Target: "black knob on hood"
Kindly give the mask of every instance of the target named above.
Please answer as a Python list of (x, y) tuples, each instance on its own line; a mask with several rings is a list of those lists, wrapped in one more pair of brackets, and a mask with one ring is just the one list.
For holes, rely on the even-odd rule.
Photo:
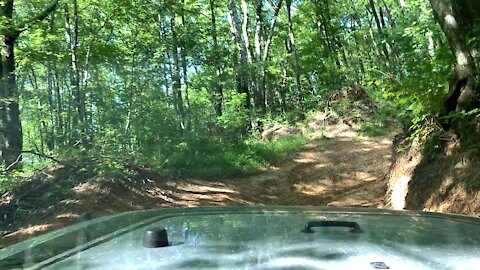
[(168, 238), (166, 229), (164, 228), (149, 228), (151, 229), (147, 229), (144, 233), (143, 242), (143, 246), (147, 248), (153, 248), (164, 247), (169, 246)]

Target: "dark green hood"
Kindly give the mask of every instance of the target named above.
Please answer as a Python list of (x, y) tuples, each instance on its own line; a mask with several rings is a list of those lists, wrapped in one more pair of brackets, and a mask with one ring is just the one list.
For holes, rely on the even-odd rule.
[[(480, 269), (480, 219), (461, 216), (419, 212), (321, 207), (233, 207), (221, 208), (162, 209), (132, 212), (99, 218), (74, 225), (0, 250), (0, 269), (220, 269), (388, 269), (459, 269)], [(169, 246), (156, 248), (146, 248), (143, 243), (144, 233), (148, 228), (166, 228)], [(306, 224), (314, 220), (322, 227), (312, 228), (311, 233), (304, 232)], [(353, 227), (343, 226), (356, 223), (359, 230), (355, 231)]]

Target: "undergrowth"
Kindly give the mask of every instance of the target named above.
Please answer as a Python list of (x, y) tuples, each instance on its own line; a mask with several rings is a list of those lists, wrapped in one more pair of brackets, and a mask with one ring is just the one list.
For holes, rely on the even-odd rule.
[[(56, 174), (55, 180), (66, 186), (70, 186), (103, 176), (110, 179), (128, 178), (133, 179), (136, 172), (134, 168), (148, 168), (163, 178), (179, 178), (190, 177), (210, 179), (215, 179), (225, 177), (237, 177), (257, 172), (261, 168), (271, 165), (281, 160), (285, 156), (300, 149), (308, 140), (308, 136), (294, 136), (278, 138), (271, 141), (264, 141), (254, 137), (243, 140), (226, 140), (219, 137), (206, 137), (200, 136), (182, 143), (167, 155), (159, 155), (154, 159), (155, 146), (152, 146), (152, 153), (143, 153), (137, 152), (133, 153), (98, 154), (94, 156), (86, 156), (79, 153), (72, 153), (64, 157), (66, 168)], [(0, 177), (0, 194), (17, 189), (33, 178), (33, 176), (46, 168), (47, 164), (43, 163), (43, 167), (32, 170), (19, 170), (9, 173), (1, 172)]]
[(145, 163), (149, 166), (172, 177), (196, 177), (209, 178), (232, 177), (253, 173), (266, 166), (279, 161), (284, 155), (294, 152), (303, 146), (309, 139), (304, 136), (299, 136), (295, 137), (285, 137), (269, 141), (262, 141), (255, 138), (251, 138), (244, 141), (226, 141), (219, 139), (209, 139), (208, 141), (198, 140), (185, 144), (183, 148), (169, 156), (165, 161), (152, 163), (147, 160), (140, 159), (140, 162)]

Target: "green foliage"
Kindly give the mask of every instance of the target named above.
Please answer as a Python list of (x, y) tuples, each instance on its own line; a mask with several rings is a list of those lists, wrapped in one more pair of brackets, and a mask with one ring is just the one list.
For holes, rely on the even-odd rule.
[(360, 134), (369, 137), (375, 137), (388, 135), (391, 132), (385, 124), (384, 122), (380, 121), (369, 121), (364, 123), (363, 123), (360, 130)]
[(222, 115), (217, 119), (218, 125), (224, 129), (227, 133), (227, 135), (234, 136), (238, 134), (242, 134), (245, 130), (249, 122), (249, 112), (244, 109), (244, 105), (246, 97), (245, 93), (239, 94), (234, 92), (231, 96), (225, 103), (225, 108)]
[(14, 190), (19, 187), (23, 184), (28, 181), (28, 177), (25, 177), (24, 175), (17, 172), (15, 173), (5, 173), (4, 170), (1, 170), (0, 175), (0, 194), (3, 194), (9, 191), (10, 191)]
[(369, 115), (365, 118), (359, 131), (361, 135), (369, 137), (386, 136), (399, 127), (397, 122), (398, 116), (398, 112), (391, 102), (389, 102), (379, 99), (376, 103), (376, 109)]
[(255, 172), (261, 168), (273, 164), (283, 156), (301, 148), (307, 141), (307, 137), (287, 137), (269, 142), (262, 141), (253, 138), (242, 141), (231, 141), (213, 137), (195, 136), (188, 141), (180, 144), (175, 151), (170, 154), (165, 160), (152, 163), (145, 159), (138, 158), (140, 162), (144, 162), (149, 166), (154, 168), (162, 174), (177, 177), (213, 178), (226, 177), (235, 177)]

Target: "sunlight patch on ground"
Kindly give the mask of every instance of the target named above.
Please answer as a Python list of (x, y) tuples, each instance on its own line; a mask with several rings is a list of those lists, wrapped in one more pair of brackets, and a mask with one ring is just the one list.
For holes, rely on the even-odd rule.
[(203, 186), (199, 186), (190, 184), (181, 184), (174, 187), (179, 191), (166, 190), (156, 187), (151, 188), (146, 191), (151, 196), (149, 197), (160, 199), (168, 203), (169, 206), (194, 207), (204, 205), (225, 205), (234, 203), (236, 204), (251, 205), (254, 204), (247, 201), (229, 195), (239, 193), (232, 189)]
[(238, 191), (236, 191), (230, 188), (220, 188), (207, 186), (190, 184), (181, 184), (175, 187), (178, 189), (184, 191), (196, 193), (206, 193), (211, 192), (230, 193), (238, 193)]
[(316, 169), (319, 169), (327, 167), (327, 165), (325, 164), (317, 164), (313, 167)]
[(43, 224), (41, 225), (31, 226), (27, 228), (22, 228), (18, 230), (13, 233), (6, 235), (5, 238), (11, 237), (15, 237), (17, 235), (33, 235), (38, 233), (42, 233), (52, 229), (55, 226), (52, 224)]
[(61, 201), (60, 200), (60, 204), (70, 205), (71, 204), (81, 204), (81, 201), (79, 200), (70, 199), (66, 199)]
[(296, 191), (304, 194), (312, 196), (319, 195), (326, 192), (328, 188), (326, 184), (312, 183), (297, 183), (293, 185), (293, 186)]
[(56, 218), (59, 219), (75, 219), (79, 217), (79, 215), (74, 213), (66, 213), (62, 214), (56, 215)]
[(305, 158), (301, 158), (303, 159), (292, 159), (296, 162), (299, 163), (314, 163), (315, 161), (315, 159)]
[(262, 172), (275, 172), (280, 170), (282, 168), (275, 166), (269, 166), (269, 167), (261, 169)]
[(96, 183), (82, 183), (72, 188), (73, 191), (78, 194), (83, 193), (108, 193), (108, 191), (107, 189), (103, 189)]
[(354, 171), (355, 177), (355, 178), (359, 179), (363, 181), (372, 181), (377, 180), (377, 177), (367, 172), (360, 172), (356, 171), (355, 173)]
[(393, 143), (394, 142), (390, 139), (384, 139), (379, 143), (386, 145), (392, 145)]
[(303, 163), (308, 164), (313, 163), (317, 161), (315, 155), (315, 153), (311, 152), (304, 152), (300, 154), (298, 158), (292, 160), (298, 163)]
[(166, 194), (170, 194), (173, 192), (169, 191), (166, 191), (158, 187), (154, 187), (146, 190), (147, 193), (153, 198), (160, 198), (168, 202), (172, 202), (175, 201), (166, 195)]
[(327, 204), (327, 206), (344, 207), (363, 207), (372, 206), (372, 203), (365, 200), (353, 198), (347, 198), (342, 201), (333, 201)]

